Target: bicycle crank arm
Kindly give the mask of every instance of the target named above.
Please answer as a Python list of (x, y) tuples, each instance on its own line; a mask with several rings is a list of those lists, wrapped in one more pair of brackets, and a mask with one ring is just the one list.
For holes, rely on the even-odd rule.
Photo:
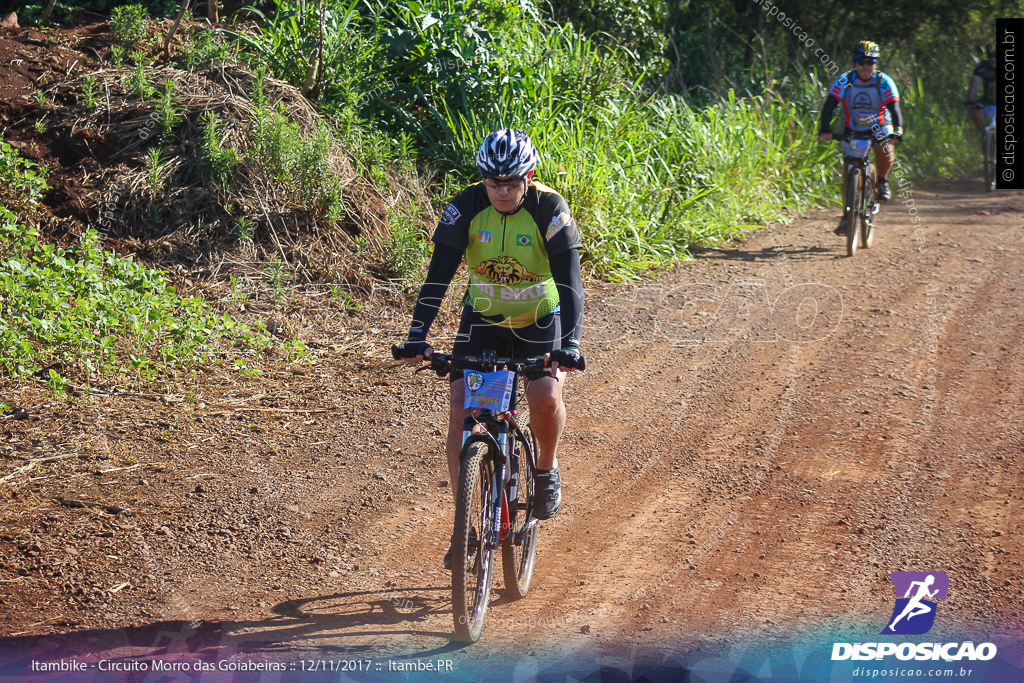
[(525, 537), (530, 530), (538, 524), (538, 520), (536, 518), (532, 518), (524, 527), (524, 528), (516, 532), (513, 537), (513, 542), (515, 546), (521, 546)]

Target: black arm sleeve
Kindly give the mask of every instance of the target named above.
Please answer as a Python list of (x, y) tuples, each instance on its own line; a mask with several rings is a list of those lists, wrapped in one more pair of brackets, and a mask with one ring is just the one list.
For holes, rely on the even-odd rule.
[(580, 266), (579, 249), (573, 248), (549, 257), (551, 272), (559, 293), (560, 319), (562, 334), (561, 349), (571, 344), (578, 346), (582, 335), (583, 319), (583, 296)]
[(902, 114), (899, 102), (897, 99), (885, 105), (891, 114), (893, 128), (902, 128), (903, 123), (902, 120)]
[(446, 294), (448, 287), (455, 275), (462, 261), (463, 251), (440, 243), (435, 243), (434, 249), (425, 282), (420, 291), (413, 313), (413, 318), (408, 341), (424, 341), (431, 325)]
[(830, 132), (832, 120), (836, 108), (838, 104), (838, 100), (831, 96), (829, 96), (823, 105), (820, 118), (819, 132)]

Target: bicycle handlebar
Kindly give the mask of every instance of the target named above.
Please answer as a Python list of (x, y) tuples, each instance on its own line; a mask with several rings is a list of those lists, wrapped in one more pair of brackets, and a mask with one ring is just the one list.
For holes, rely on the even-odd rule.
[[(511, 358), (446, 354), (435, 352), (424, 359), (430, 361), (430, 369), (437, 371), (444, 370), (446, 375), (452, 368), (453, 363), (490, 367), (496, 370), (501, 367), (510, 367), (519, 372), (527, 372), (544, 369), (549, 366), (544, 356), (528, 358)], [(397, 360), (403, 360), (399, 346), (393, 345), (391, 349), (393, 358)], [(581, 355), (576, 370), (585, 371), (585, 357)]]

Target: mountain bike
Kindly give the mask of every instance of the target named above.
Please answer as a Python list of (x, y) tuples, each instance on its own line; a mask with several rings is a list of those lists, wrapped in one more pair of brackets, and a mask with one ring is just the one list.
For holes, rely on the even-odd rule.
[(985, 187), (987, 193), (996, 190), (996, 119), (996, 105), (984, 105), (973, 102), (965, 102), (965, 106), (971, 106), (977, 109), (984, 109), (986, 127), (983, 136), (983, 144)]
[(846, 222), (847, 253), (850, 258), (855, 255), (859, 243), (862, 248), (869, 248), (872, 244), (874, 226), (871, 219), (879, 212), (880, 206), (876, 199), (875, 191), (877, 176), (874, 164), (868, 161), (873, 135), (870, 131), (833, 134), (833, 139), (840, 142), (849, 142), (853, 154), (844, 156), (846, 179), (844, 190), (844, 218)]
[[(479, 414), (464, 419), (452, 547), (452, 601), (455, 632), (460, 640), (471, 643), (478, 641), (483, 628), (491, 590), (495, 552), (500, 545), (504, 584), (513, 600), (527, 596), (532, 578), (537, 545), (539, 519), (533, 518), (537, 444), (529, 424), (520, 426), (518, 405), (526, 389), (519, 390), (520, 378), (538, 377), (545, 367), (545, 358), (501, 358), (486, 350), (481, 356), (449, 355), (434, 353), (428, 358), (430, 364), (415, 371), (432, 370), (443, 378), (455, 367), (463, 369), (466, 394), (465, 408), (477, 408)], [(396, 360), (401, 359), (398, 347), (393, 345), (392, 354)], [(581, 357), (578, 369), (584, 370), (585, 360)]]

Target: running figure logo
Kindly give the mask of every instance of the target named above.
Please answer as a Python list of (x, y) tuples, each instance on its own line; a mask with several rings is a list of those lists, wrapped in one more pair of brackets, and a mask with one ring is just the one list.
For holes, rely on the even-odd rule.
[(935, 620), (937, 605), (936, 600), (945, 601), (949, 584), (948, 576), (943, 572), (895, 572), (889, 575), (893, 582), (897, 597), (895, 606), (889, 623), (880, 634), (920, 635), (925, 633), (931, 629)]

